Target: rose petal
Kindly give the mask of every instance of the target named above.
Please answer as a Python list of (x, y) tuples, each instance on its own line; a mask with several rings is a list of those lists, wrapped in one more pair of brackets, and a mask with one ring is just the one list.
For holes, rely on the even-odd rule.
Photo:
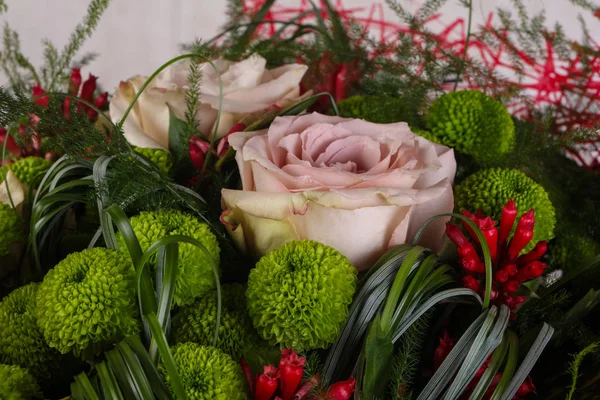
[[(14, 174), (10, 169), (6, 174), (6, 178), (0, 185), (0, 203), (11, 205), (13, 205), (18, 208), (23, 202), (25, 198), (26, 187)], [(10, 191), (10, 197), (8, 196)], [(12, 200), (12, 204), (11, 203), (11, 198)]]

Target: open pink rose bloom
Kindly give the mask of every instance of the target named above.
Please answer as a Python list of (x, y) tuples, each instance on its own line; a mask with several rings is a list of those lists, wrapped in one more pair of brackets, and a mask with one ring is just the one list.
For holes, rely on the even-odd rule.
[[(291, 240), (312, 239), (333, 247), (349, 258), (359, 270), (367, 269), (392, 246), (411, 241), (422, 224), (434, 215), (453, 211), (452, 183), (457, 169), (453, 151), (447, 147), (433, 143), (412, 133), (406, 123), (380, 124), (313, 113), (308, 115), (277, 118), (268, 130), (233, 133), (228, 140), (237, 153), (236, 157), (243, 183), (243, 190), (222, 190), (223, 210), (222, 219), (236, 243), (244, 251), (259, 257)], [(420, 244), (439, 250), (442, 244), (446, 219), (440, 217), (425, 230)]]

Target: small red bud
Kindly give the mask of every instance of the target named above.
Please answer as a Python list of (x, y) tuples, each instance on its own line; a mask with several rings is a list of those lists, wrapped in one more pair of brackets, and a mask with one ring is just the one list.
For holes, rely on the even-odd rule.
[(42, 95), (46, 93), (47, 92), (43, 89), (42, 89), (41, 85), (37, 84), (38, 85), (34, 85), (32, 89), (33, 93), (33, 97), (37, 97), (35, 100), (35, 103), (45, 108), (47, 108), (49, 104), (49, 100), (50, 100), (48, 96), (46, 96), (38, 97)]
[(356, 381), (352, 376), (346, 381), (336, 383), (331, 386), (328, 391), (327, 396), (329, 400), (349, 400), (353, 393), (354, 393)]
[(503, 207), (501, 215), (500, 228), (499, 239), (500, 243), (504, 243), (508, 238), (512, 229), (515, 220), (517, 215), (517, 211), (516, 206), (514, 200), (509, 199), (506, 205)]
[(480, 284), (478, 280), (474, 277), (469, 275), (462, 277), (463, 287), (473, 290), (475, 292), (479, 292), (480, 288)]
[(458, 248), (464, 247), (469, 242), (467, 238), (459, 227), (454, 224), (447, 222), (446, 227), (446, 234)]
[(521, 397), (525, 396), (530, 393), (536, 393), (535, 388), (535, 387), (531, 378), (532, 377), (527, 377), (527, 378), (520, 386), (515, 394), (515, 396)]
[(485, 271), (485, 267), (483, 263), (481, 261), (478, 256), (468, 256), (460, 259), (460, 263), (463, 268), (470, 272), (479, 273), (484, 273)]
[(502, 283), (504, 283), (508, 281), (509, 277), (509, 274), (504, 270), (499, 270), (494, 274), (494, 278), (497, 282)]
[(97, 77), (91, 74), (90, 74), (88, 79), (84, 82), (81, 91), (81, 98), (89, 102), (93, 102), (93, 95), (96, 89), (96, 83)]
[(518, 271), (517, 266), (514, 264), (509, 264), (504, 267), (504, 271), (506, 271), (509, 277), (513, 277), (513, 276), (517, 275)]
[(281, 376), (280, 383), (281, 381), (281, 393), (283, 400), (291, 400), (294, 394), (300, 385), (304, 372), (304, 367), (306, 359), (297, 355), (293, 349), (282, 349), (282, 357), (279, 364), (279, 369)]
[(539, 261), (533, 261), (520, 269), (516, 277), (518, 281), (522, 282), (536, 278), (541, 275), (545, 270), (547, 268), (546, 264)]
[(512, 293), (516, 292), (520, 287), (520, 285), (519, 281), (515, 280), (511, 280), (504, 284), (504, 288), (507, 292)]
[(540, 259), (546, 252), (548, 247), (546, 241), (539, 241), (536, 245), (533, 250), (528, 253), (521, 256), (516, 260), (517, 264), (521, 266), (529, 263), (536, 260)]
[(255, 393), (254, 400), (270, 400), (276, 392), (278, 385), (278, 380), (280, 375), (278, 369), (272, 365), (264, 366), (264, 372), (258, 378), (256, 382), (256, 389)]
[(77, 96), (82, 81), (82, 77), (80, 72), (80, 68), (73, 68), (71, 74), (69, 82), (69, 93), (72, 95)]

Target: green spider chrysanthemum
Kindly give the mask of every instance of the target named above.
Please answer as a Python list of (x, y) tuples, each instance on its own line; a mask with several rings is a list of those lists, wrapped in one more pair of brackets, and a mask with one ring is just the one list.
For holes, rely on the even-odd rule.
[(600, 244), (589, 237), (576, 234), (570, 232), (568, 233), (557, 234), (555, 241), (550, 248), (550, 252), (553, 262), (566, 271), (575, 271), (585, 266), (586, 262), (590, 260), (594, 257), (600, 254)]
[(40, 327), (48, 344), (64, 354), (71, 351), (76, 355), (82, 354), (86, 357), (101, 352), (127, 335), (136, 333), (138, 329), (136, 298), (135, 271), (129, 257), (112, 249), (94, 248), (69, 255), (48, 272), (38, 290), (36, 316)]
[[(245, 380), (241, 368), (237, 362), (217, 348), (190, 343), (181, 343), (171, 348), (174, 360), (176, 364), (185, 390), (189, 400), (247, 400)], [(172, 390), (170, 381), (164, 365), (160, 364), (159, 371), (164, 375), (168, 387)]]
[(543, 240), (548, 241), (554, 237), (554, 230), (556, 223), (555, 210), (544, 188), (519, 170), (512, 169), (492, 168), (479, 171), (465, 179), (455, 190), (455, 204), (458, 211), (463, 209), (473, 212), (480, 210), (494, 219), (499, 220), (502, 208), (509, 199), (514, 199), (519, 217), (530, 209), (534, 209), (535, 222), (533, 239), (525, 249), (525, 251), (531, 250), (537, 242)]
[(370, 122), (377, 123), (390, 123), (406, 121), (406, 114), (401, 98), (365, 95), (356, 95), (343, 100), (337, 105), (339, 110), (340, 116), (348, 118), (356, 118), (363, 119)]
[(428, 111), (426, 118), (427, 125), (431, 132), (429, 139), (454, 148), (473, 157), (480, 163), (485, 165), (494, 164), (512, 150), (515, 145), (515, 130), (514, 123), (509, 112), (502, 103), (489, 97), (480, 91), (470, 90), (445, 93), (435, 101)]
[(41, 330), (37, 325), (36, 312), (36, 296), (40, 283), (31, 283), (15, 290), (0, 302), (0, 361), (9, 364), (15, 364), (29, 369), (37, 375), (44, 374), (51, 368), (55, 367), (59, 354), (47, 345)]
[(173, 164), (171, 156), (169, 152), (165, 150), (161, 149), (151, 148), (141, 148), (135, 147), (134, 151), (142, 155), (158, 166), (161, 171), (166, 174), (169, 172)]
[(42, 398), (43, 396), (40, 388), (32, 375), (28, 371), (28, 370), (15, 365), (0, 364), (0, 399), (5, 400), (28, 400), (34, 398)]
[(20, 241), (24, 236), (24, 224), (22, 219), (18, 213), (10, 206), (6, 204), (0, 203), (0, 256), (6, 256), (9, 252), (9, 245)]
[[(177, 211), (158, 211), (156, 212), (143, 212), (136, 216), (131, 218), (130, 222), (143, 251), (147, 250), (153, 243), (168, 235), (183, 235), (192, 237), (202, 243), (210, 255), (216, 266), (219, 266), (220, 252), (217, 240), (207, 224), (200, 222), (196, 217)], [(198, 297), (204, 294), (215, 286), (214, 273), (207, 256), (203, 250), (189, 243), (181, 243), (179, 247), (179, 265), (174, 296), (174, 303), (178, 305), (190, 304)], [(127, 250), (121, 234), (117, 234), (117, 240), (120, 249)]]
[(290, 242), (261, 258), (249, 275), (247, 295), (249, 312), (255, 327), (264, 339), (273, 344), (277, 343), (284, 347), (291, 347), (301, 350), (324, 348), (335, 340), (346, 318), (355, 288), (357, 271), (347, 258), (334, 249), (314, 241), (306, 240)]
[(17, 178), (23, 183), (29, 186), (40, 181), (43, 174), (45, 174), (52, 165), (52, 161), (39, 157), (26, 157), (18, 160), (10, 166), (11, 169)]
[[(259, 345), (261, 340), (253, 325), (247, 311), (246, 300), (246, 286), (239, 284), (222, 285), (222, 308), (217, 347), (235, 359), (239, 359), (244, 349)], [(195, 302), (182, 308), (173, 321), (173, 332), (176, 343), (191, 342), (203, 345), (213, 345), (217, 313), (217, 300), (216, 291), (211, 291)]]

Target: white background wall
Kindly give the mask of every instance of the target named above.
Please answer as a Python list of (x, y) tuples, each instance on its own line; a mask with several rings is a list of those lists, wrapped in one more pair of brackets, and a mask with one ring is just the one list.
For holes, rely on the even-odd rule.
[[(225, 20), (226, 0), (113, 0), (102, 19), (94, 36), (86, 42), (83, 52), (97, 52), (101, 56), (82, 72), (86, 75), (91, 72), (100, 77), (99, 82), (110, 91), (119, 81), (135, 74), (148, 74), (165, 61), (179, 53), (178, 45), (198, 37), (207, 39), (216, 34)], [(88, 2), (83, 0), (6, 0), (9, 8), (7, 13), (0, 17), (20, 33), (22, 44), (22, 50), (37, 67), (41, 61), (41, 38), (49, 38), (59, 49), (64, 45), (73, 29), (85, 14)], [(580, 39), (580, 29), (576, 17), (581, 10), (570, 4), (568, 0), (524, 0), (531, 12), (536, 13), (545, 10), (549, 24), (559, 19), (573, 39)], [(510, 7), (511, 0), (475, 0), (476, 6), (474, 13), (475, 24), (481, 23), (484, 17), (498, 6)], [(452, 20), (458, 16), (466, 16), (466, 11), (457, 0), (449, 0), (443, 11), (446, 20)], [(374, 2), (370, 0), (340, 0), (346, 8), (359, 7), (367, 8)], [(588, 14), (591, 31), (600, 37), (600, 23)], [(291, 6), (298, 5), (301, 0), (278, 0), (276, 4)], [(396, 21), (395, 14), (386, 7), (385, 14), (387, 20)], [(403, 4), (416, 6), (420, 0), (398, 0)], [(0, 73), (0, 85), (7, 81)]]

